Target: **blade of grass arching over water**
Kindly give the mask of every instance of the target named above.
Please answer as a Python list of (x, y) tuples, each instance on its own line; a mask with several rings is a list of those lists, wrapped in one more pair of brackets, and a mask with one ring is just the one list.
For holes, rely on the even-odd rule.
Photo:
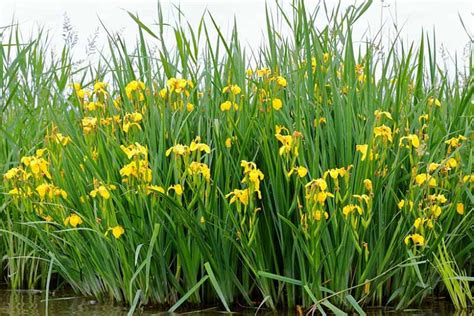
[(210, 280), (210, 281), (222, 303), (227, 312), (230, 312), (230, 309), (223, 294), (221, 289), (220, 288), (219, 284), (216, 279), (211, 267), (207, 261), (204, 265), (204, 269), (205, 268)]
[(209, 275), (206, 275), (198, 282), (184, 295), (167, 311), (171, 313), (172, 313), (176, 311), (182, 304), (186, 302), (189, 297), (200, 288), (203, 283), (209, 279)]
[(139, 303), (141, 294), (141, 290), (138, 290), (135, 295), (134, 299), (130, 308), (127, 314), (129, 316), (134, 315), (136, 309)]

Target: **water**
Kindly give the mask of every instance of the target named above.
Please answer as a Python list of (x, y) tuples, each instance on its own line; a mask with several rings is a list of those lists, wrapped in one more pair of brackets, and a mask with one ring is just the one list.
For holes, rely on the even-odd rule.
[[(44, 294), (40, 291), (20, 291), (0, 290), (0, 316), (6, 315), (17, 316), (29, 315), (34, 316), (47, 315), (108, 316), (118, 316), (127, 315), (128, 311), (126, 307), (120, 306), (111, 302), (100, 303), (93, 299), (74, 295), (74, 293), (68, 292), (53, 293), (50, 297), (49, 305), (48, 309), (49, 313), (46, 312), (46, 305), (44, 299)], [(417, 315), (454, 315), (463, 316), (472, 315), (471, 312), (454, 312), (452, 305), (444, 300), (428, 302), (426, 306), (416, 309), (409, 309), (397, 312), (387, 308), (369, 308), (367, 311), (368, 315), (373, 316), (390, 315), (394, 316)], [(222, 310), (216, 307), (198, 311), (190, 311), (185, 314), (199, 316), (222, 315)], [(257, 315), (276, 316), (281, 316), (291, 314), (291, 312), (273, 312), (265, 310), (260, 310)], [(136, 313), (142, 315), (151, 315), (168, 314), (165, 312), (153, 309), (145, 309)], [(246, 316), (255, 315), (256, 310), (252, 309), (247, 309), (235, 314)]]
[[(61, 293), (55, 296), (50, 296), (49, 307), (48, 306), (49, 315), (85, 315), (96, 316), (109, 315), (114, 316), (127, 315), (127, 309), (110, 303), (99, 303), (93, 299), (77, 296), (72, 293)], [(18, 291), (0, 290), (0, 315), (11, 315), (15, 316), (26, 315), (48, 315), (44, 299), (44, 295), (39, 291)]]

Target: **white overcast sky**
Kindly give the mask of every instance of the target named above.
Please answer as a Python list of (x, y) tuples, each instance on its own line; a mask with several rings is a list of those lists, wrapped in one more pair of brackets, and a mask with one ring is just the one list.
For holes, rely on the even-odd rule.
[[(0, 0), (0, 26), (9, 25), (13, 18), (20, 23), (23, 34), (27, 34), (41, 26), (50, 31), (53, 44), (62, 44), (61, 32), (65, 14), (70, 18), (71, 23), (79, 37), (78, 54), (84, 53), (87, 40), (100, 25), (99, 16), (109, 30), (120, 31), (127, 40), (133, 43), (136, 37), (136, 26), (126, 13), (127, 10), (138, 14), (140, 18), (149, 25), (156, 21), (156, 12), (157, 0)], [(361, 37), (367, 29), (372, 36), (379, 30), (381, 22), (385, 23), (384, 34), (393, 37), (391, 26), (395, 20), (402, 28), (402, 38), (406, 41), (418, 40), (422, 29), (430, 31), (435, 29), (438, 43), (443, 45), (452, 56), (455, 51), (460, 55), (466, 55), (466, 49), (469, 39), (460, 22), (458, 14), (463, 18), (471, 34), (473, 34), (473, 0), (373, 0), (374, 4), (357, 25), (354, 38)], [(196, 25), (206, 7), (226, 33), (236, 16), (241, 40), (252, 45), (258, 44), (263, 33), (265, 20), (265, 0), (223, 0), (219, 1), (189, 0), (162, 1), (166, 21), (173, 22), (176, 16), (172, 9), (172, 4), (179, 5), (192, 25)], [(103, 31), (99, 37), (99, 42), (104, 42), (105, 36)], [(354, 1), (343, 1), (343, 6), (352, 5)], [(338, 2), (333, 0), (325, 0), (331, 6)], [(318, 1), (307, 1), (309, 7)], [(288, 6), (289, 1), (279, 1)], [(267, 1), (272, 4), (272, 0)]]

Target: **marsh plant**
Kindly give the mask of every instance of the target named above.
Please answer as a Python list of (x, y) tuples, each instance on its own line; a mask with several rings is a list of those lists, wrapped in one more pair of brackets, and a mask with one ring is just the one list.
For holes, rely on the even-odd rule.
[[(336, 312), (354, 310), (361, 313), (364, 306), (392, 305), (398, 308), (419, 304), (427, 297), (448, 295), (460, 309), (472, 306), (473, 195), (473, 83), (470, 68), (457, 69), (452, 79), (438, 65), (435, 37), (422, 34), (418, 43), (407, 47), (396, 38), (381, 58), (376, 44), (353, 45), (351, 29), (371, 2), (342, 11), (339, 6), (325, 12), (327, 25), (315, 27), (325, 8), (319, 6), (309, 13), (302, 1), (294, 1), (289, 11), (278, 7), (266, 12), (266, 43), (251, 49), (240, 44), (237, 25), (227, 38), (207, 12), (196, 27), (181, 22), (173, 26), (165, 22), (159, 5), (156, 25), (145, 25), (136, 15), (130, 14), (137, 24), (138, 43), (132, 50), (120, 37), (110, 34), (109, 43), (97, 64), (73, 68), (72, 45), (66, 45), (59, 56), (50, 59), (44, 31), (25, 41), (17, 27), (6, 27), (0, 49), (0, 170), (3, 175), (0, 199), (0, 245), (3, 279), (10, 288), (72, 288), (75, 292), (136, 306), (154, 304), (174, 310), (187, 304), (194, 306), (221, 304), (227, 311), (238, 305)], [(283, 37), (275, 25), (277, 18), (289, 32)], [(172, 31), (174, 42), (164, 35)]]

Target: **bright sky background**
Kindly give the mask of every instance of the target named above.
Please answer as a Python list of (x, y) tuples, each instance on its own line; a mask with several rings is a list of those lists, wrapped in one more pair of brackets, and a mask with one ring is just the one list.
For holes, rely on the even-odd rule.
[[(13, 17), (20, 23), (23, 34), (29, 34), (41, 25), (51, 32), (52, 44), (59, 46), (63, 43), (61, 36), (65, 13), (70, 19), (71, 23), (79, 38), (75, 56), (84, 57), (87, 40), (100, 25), (99, 17), (111, 31), (120, 31), (132, 45), (137, 35), (136, 26), (126, 12), (128, 10), (138, 14), (141, 20), (149, 25), (156, 21), (156, 12), (157, 0), (0, 0), (1, 5), (0, 16), (0, 27), (11, 23)], [(361, 39), (366, 30), (373, 36), (380, 28), (381, 23), (384, 23), (384, 36), (393, 38), (394, 34), (392, 26), (395, 20), (402, 29), (402, 38), (406, 41), (419, 40), (422, 28), (429, 31), (436, 30), (437, 41), (453, 56), (455, 51), (461, 56), (469, 56), (467, 49), (469, 38), (462, 26), (458, 14), (462, 17), (471, 34), (474, 33), (473, 23), (474, 1), (463, 0), (374, 0), (374, 4), (356, 26), (354, 39)], [(241, 41), (255, 47), (260, 42), (265, 22), (265, 0), (223, 0), (219, 1), (189, 0), (180, 1), (162, 1), (166, 21), (175, 22), (176, 16), (172, 4), (179, 5), (192, 25), (196, 25), (206, 8), (211, 12), (226, 34), (232, 25), (234, 15), (237, 20)], [(98, 37), (99, 47), (105, 42), (105, 36), (103, 31)], [(330, 6), (336, 4), (336, 0), (325, 0)], [(355, 2), (342, 0), (343, 7)], [(317, 1), (308, 1), (308, 5), (313, 6)], [(288, 6), (289, 1), (279, 1)], [(267, 0), (273, 6), (273, 0)]]

